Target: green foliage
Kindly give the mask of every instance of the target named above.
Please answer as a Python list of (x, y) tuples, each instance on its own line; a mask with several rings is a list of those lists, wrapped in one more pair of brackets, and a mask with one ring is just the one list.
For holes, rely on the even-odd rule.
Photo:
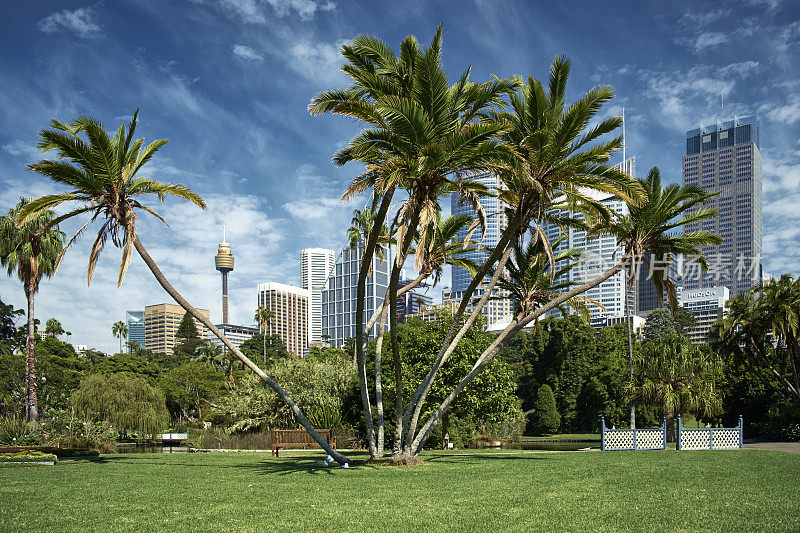
[[(356, 402), (356, 375), (351, 366), (311, 360), (304, 358), (293, 357), (275, 361), (265, 371), (283, 387), (305, 413), (320, 422), (335, 422), (339, 420), (335, 412), (341, 413), (343, 418), (347, 418), (349, 408)], [(276, 428), (297, 428), (298, 424), (288, 407), (273, 391), (265, 387), (255, 375), (247, 374), (233, 388), (230, 393), (215, 402), (215, 421), (227, 426), (232, 432), (261, 430)]]
[(36, 422), (30, 422), (14, 416), (7, 416), (0, 419), (0, 444), (4, 444), (18, 446), (28, 446), (40, 444), (42, 440), (42, 436), (41, 429)]
[(658, 308), (649, 313), (642, 328), (642, 335), (645, 342), (661, 339), (672, 335), (681, 331), (669, 309), (665, 308)]
[(107, 374), (121, 373), (121, 372), (138, 375), (145, 379), (149, 383), (154, 383), (161, 374), (161, 369), (158, 365), (143, 358), (132, 354), (117, 354), (108, 357), (92, 368), (92, 373)]
[(54, 337), (45, 337), (35, 346), (38, 370), (38, 384), (39, 404), (42, 411), (49, 409), (66, 409), (69, 405), (69, 401), (72, 391), (77, 388), (90, 366), (87, 360), (79, 357), (71, 344), (61, 341)]
[(57, 462), (57, 455), (44, 453), (39, 451), (32, 450), (30, 451), (12, 453), (0, 453), (0, 464), (35, 462)]
[(52, 337), (56, 337), (56, 338), (65, 333), (65, 331), (61, 324), (56, 318), (51, 318), (46, 321), (45, 332), (46, 335)]
[(242, 353), (253, 361), (268, 365), (278, 361), (292, 357), (288, 351), (281, 337), (275, 334), (269, 335), (256, 334), (242, 343), (239, 348)]
[[(526, 411), (533, 409), (539, 387), (544, 384), (550, 385), (554, 393), (558, 410), (561, 415), (561, 429), (567, 432), (584, 432), (599, 429), (599, 417), (604, 415), (609, 423), (619, 425), (626, 418), (627, 406), (623, 391), (629, 369), (629, 362), (627, 331), (624, 324), (603, 328), (598, 334), (576, 315), (563, 318), (552, 318), (541, 321), (534, 333), (522, 332), (513, 338), (502, 348), (499, 356), (513, 366), (516, 376), (517, 394), (522, 401), (522, 408)], [(536, 431), (531, 419), (526, 431), (530, 434)]]
[(107, 453), (116, 451), (116, 441), (118, 433), (108, 421), (103, 420), (95, 421), (77, 417), (72, 410), (50, 410), (44, 412), (40, 420), (45, 441), (50, 446), (62, 449), (83, 450), (94, 450), (98, 452)]
[(199, 362), (187, 362), (165, 373), (159, 381), (159, 386), (165, 393), (167, 405), (174, 419), (181, 418), (181, 415), (202, 418), (203, 407), (218, 396), (223, 389), (226, 378), (221, 371), (208, 364)]
[[(496, 357), (458, 396), (447, 412), (451, 420), (472, 423), (475, 430), (496, 431), (508, 417), (515, 416), (521, 411), (514, 392), (516, 385), (513, 371), (509, 364)], [(415, 318), (410, 318), (398, 326), (398, 339), (404, 379), (404, 397), (408, 398), (419, 385), (436, 357), (443, 337), (453, 319), (451, 313), (443, 312), (438, 321), (428, 323)], [(491, 343), (493, 336), (480, 330), (483, 324), (479, 321), (467, 331), (463, 339), (436, 377), (422, 411), (423, 419), (429, 415), (471, 369), (476, 359)], [(396, 397), (393, 361), (385, 358), (382, 366), (385, 405), (393, 407)], [(370, 358), (374, 358), (374, 340), (369, 345), (367, 353)], [(387, 436), (393, 434), (391, 428), (386, 431)], [(387, 415), (387, 428), (390, 421)]]
[(552, 389), (549, 385), (545, 384), (538, 389), (536, 401), (534, 403), (534, 411), (533, 416), (534, 422), (534, 426), (540, 434), (549, 434), (556, 433), (559, 429), (561, 417), (557, 410), (555, 398)]
[(151, 386), (139, 376), (123, 373), (106, 375), (96, 373), (86, 378), (72, 396), (72, 403), (77, 413), (92, 421), (109, 421), (119, 432), (134, 431), (142, 439), (162, 431), (167, 427), (169, 420), (163, 392)]
[(175, 338), (183, 341), (188, 340), (199, 340), (199, 334), (193, 317), (187, 312), (186, 312), (183, 317), (175, 334)]
[(25, 384), (24, 378), (25, 366), (25, 356), (0, 352), (0, 415), (15, 415), (22, 412)]
[(16, 309), (10, 304), (5, 304), (0, 299), (0, 355), (12, 353), (20, 347), (20, 343), (18, 342), (17, 327), (16, 323), (21, 316), (25, 314), (23, 309)]

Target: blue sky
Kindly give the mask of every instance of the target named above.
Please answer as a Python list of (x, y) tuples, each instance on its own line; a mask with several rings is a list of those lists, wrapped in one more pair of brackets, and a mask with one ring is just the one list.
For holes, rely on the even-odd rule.
[[(764, 266), (768, 273), (800, 272), (800, 13), (797, 2), (775, 0), (735, 2), (433, 2), (395, 1), (355, 3), (323, 0), (122, 0), (99, 2), (3, 2), (0, 29), (0, 208), (4, 212), (20, 198), (57, 191), (49, 182), (25, 170), (24, 165), (39, 158), (35, 148), (38, 133), (53, 117), (67, 121), (81, 114), (94, 115), (114, 130), (140, 107), (139, 137), (170, 139), (145, 174), (155, 179), (183, 183), (203, 195), (210, 208), (205, 211), (172, 202), (163, 207), (170, 229), (140, 218), (139, 234), (168, 277), (196, 306), (209, 308), (214, 321), (220, 320), (219, 276), (213, 269), (213, 257), (224, 223), (238, 264), (230, 277), (232, 321), (251, 324), (258, 282), (275, 281), (299, 284), (299, 250), (310, 246), (341, 247), (352, 209), (361, 203), (340, 204), (339, 194), (358, 168), (334, 168), (330, 156), (354, 135), (358, 125), (338, 117), (311, 117), (305, 107), (317, 91), (346, 85), (337, 48), (360, 33), (375, 34), (395, 47), (409, 33), (428, 43), (438, 22), (444, 20), (444, 62), (452, 80), (471, 64), (473, 81), (514, 74), (544, 77), (555, 54), (565, 53), (574, 60), (570, 90), (575, 97), (596, 84), (611, 84), (618, 94), (605, 114), (627, 113), (628, 154), (636, 155), (639, 174), (657, 164), (668, 181), (679, 181), (685, 131), (720, 118), (720, 97), (725, 96), (725, 117), (760, 115), (764, 178)], [(85, 286), (85, 267), (92, 238), (84, 238), (68, 255), (57, 277), (43, 283), (37, 301), (37, 317), (59, 317), (74, 342), (113, 351), (112, 322), (124, 318), (124, 311), (168, 300), (137, 256), (121, 289), (115, 287), (119, 251), (106, 248), (90, 289)], [(15, 278), (1, 277), (0, 298), (21, 308), (25, 304), (21, 286)]]

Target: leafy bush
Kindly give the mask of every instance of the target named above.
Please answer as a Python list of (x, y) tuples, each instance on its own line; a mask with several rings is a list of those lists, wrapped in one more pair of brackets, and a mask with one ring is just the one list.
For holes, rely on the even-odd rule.
[(116, 451), (116, 442), (118, 434), (108, 421), (87, 421), (76, 417), (71, 411), (51, 410), (44, 413), (41, 419), (42, 427), (46, 443), (53, 447), (72, 449), (83, 449), (92, 450), (102, 453), (112, 453)]
[(20, 446), (28, 446), (40, 444), (42, 440), (41, 430), (35, 422), (28, 422), (16, 417), (4, 417), (0, 419), (0, 444), (4, 444)]
[(39, 451), (31, 450), (29, 451), (25, 451), (8, 453), (0, 453), (0, 464), (5, 463), (43, 462), (57, 462), (57, 457), (53, 454), (49, 454)]
[(560, 415), (557, 410), (555, 398), (552, 390), (550, 386), (545, 384), (538, 389), (537, 398), (534, 404), (534, 410), (533, 417), (535, 430), (542, 434), (552, 434), (558, 431), (560, 424)]

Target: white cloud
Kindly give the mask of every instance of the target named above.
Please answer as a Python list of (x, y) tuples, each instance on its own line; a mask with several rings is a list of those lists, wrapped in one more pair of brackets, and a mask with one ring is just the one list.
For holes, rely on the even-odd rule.
[(323, 198), (305, 199), (285, 203), (283, 207), (294, 217), (307, 220), (327, 217), (334, 208), (338, 207), (340, 203), (338, 198)]
[(763, 115), (771, 121), (786, 125), (790, 125), (800, 120), (800, 97), (794, 95), (789, 102), (782, 104), (765, 104), (759, 108), (759, 113)]
[(41, 159), (43, 154), (36, 148), (36, 142), (27, 142), (17, 139), (16, 139), (2, 146), (2, 149), (12, 155), (22, 157), (29, 161)]
[(227, 9), (235, 16), (247, 23), (260, 24), (266, 23), (268, 19), (264, 9), (266, 5), (270, 6), (275, 15), (282, 18), (295, 13), (303, 20), (311, 20), (317, 12), (332, 11), (337, 5), (332, 1), (318, 2), (311, 0), (222, 0), (222, 6)]
[(704, 32), (698, 36), (694, 42), (694, 46), (695, 52), (700, 52), (705, 49), (713, 47), (727, 42), (728, 38), (725, 34), (718, 32)]
[(685, 13), (678, 22), (682, 25), (692, 29), (697, 29), (704, 28), (730, 14), (730, 10), (724, 10), (720, 9), (707, 12), (702, 12), (690, 11)]
[(263, 56), (262, 56), (252, 48), (245, 45), (235, 44), (232, 49), (233, 54), (238, 57), (246, 60), (259, 61), (263, 61)]
[(292, 60), (289, 65), (295, 71), (305, 77), (318, 83), (328, 84), (344, 80), (340, 70), (343, 60), (339, 52), (341, 42), (329, 43), (302, 41), (293, 45), (290, 49)]
[(53, 33), (64, 30), (73, 32), (82, 37), (88, 37), (98, 33), (101, 28), (93, 21), (94, 13), (91, 8), (79, 8), (73, 11), (65, 10), (52, 13), (48, 16), (37, 23), (37, 27), (44, 33)]

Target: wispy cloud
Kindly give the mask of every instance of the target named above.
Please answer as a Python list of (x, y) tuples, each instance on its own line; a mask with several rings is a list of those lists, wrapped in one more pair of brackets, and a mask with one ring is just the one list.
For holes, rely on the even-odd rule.
[(89, 37), (100, 33), (100, 26), (94, 22), (94, 13), (92, 8), (86, 7), (73, 10), (75, 11), (64, 10), (53, 13), (38, 22), (37, 26), (43, 33), (54, 33), (60, 31), (70, 31), (82, 37)]
[(288, 65), (299, 74), (313, 81), (324, 84), (334, 83), (344, 79), (339, 69), (343, 61), (339, 51), (342, 42), (332, 43), (305, 41), (299, 41), (290, 48), (290, 53), (293, 59)]
[(696, 37), (694, 44), (694, 48), (695, 52), (700, 52), (704, 50), (727, 42), (728, 38), (725, 34), (718, 32), (705, 32)]
[(336, 3), (330, 1), (318, 2), (310, 0), (222, 0), (222, 7), (229, 11), (232, 15), (246, 23), (263, 24), (267, 22), (268, 18), (267, 5), (271, 8), (272, 13), (281, 18), (294, 14), (298, 15), (301, 20), (311, 20), (317, 12), (333, 11), (336, 7)]
[(245, 45), (239, 44), (235, 44), (232, 49), (233, 55), (246, 60), (259, 61), (263, 61), (263, 56), (261, 55), (252, 48)]

